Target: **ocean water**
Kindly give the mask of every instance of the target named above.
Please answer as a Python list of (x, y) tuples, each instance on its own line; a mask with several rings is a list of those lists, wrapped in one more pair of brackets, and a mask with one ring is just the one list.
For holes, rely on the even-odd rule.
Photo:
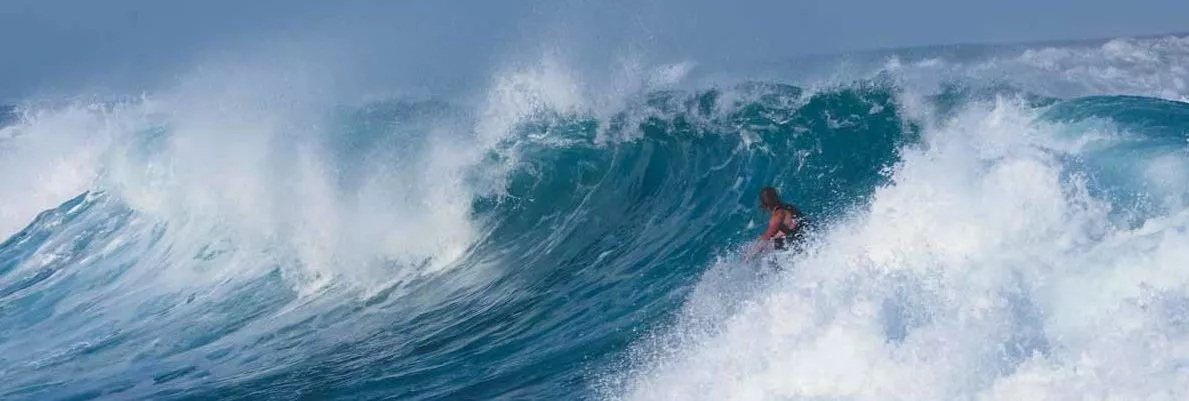
[[(637, 400), (1189, 400), (1189, 102), (1189, 37), (1169, 36), (1052, 44), (927, 48), (855, 54), (707, 73), (687, 64), (639, 67), (614, 91), (586, 85), (576, 71), (548, 59), (495, 74), (479, 101), (388, 99), (329, 104), (308, 92), (271, 92), (292, 82), (209, 75), (133, 99), (22, 104), (0, 109), (0, 256), (0, 398), (16, 400), (150, 399)], [(814, 219), (804, 251), (745, 263), (740, 256), (765, 223), (755, 195), (770, 184)]]

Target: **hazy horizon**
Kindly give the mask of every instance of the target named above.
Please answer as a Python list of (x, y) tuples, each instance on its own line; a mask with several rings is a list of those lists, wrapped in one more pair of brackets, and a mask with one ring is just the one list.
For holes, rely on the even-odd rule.
[(640, 3), (590, 1), (449, 4), (415, 1), (392, 4), (374, 1), (348, 1), (335, 4), (269, 1), (241, 5), (222, 0), (198, 4), (160, 4), (146, 0), (121, 0), (107, 4), (61, 1), (16, 0), (0, 12), (0, 45), (6, 49), (6, 65), (0, 73), (0, 102), (14, 102), (30, 97), (147, 91), (196, 70), (246, 64), (281, 71), (297, 68), (343, 79), (333, 84), (348, 87), (418, 88), (423, 91), (457, 90), (483, 83), (495, 70), (510, 64), (532, 62), (545, 52), (557, 53), (569, 63), (597, 70), (627, 57), (644, 62), (734, 63), (743, 60), (781, 60), (802, 56), (956, 44), (1001, 44), (1082, 40), (1180, 33), (1189, 29), (1177, 16), (1189, 14), (1189, 3), (1166, 0), (1145, 0), (1128, 4), (1080, 3), (1070, 0), (960, 5), (931, 0), (892, 4), (853, 0), (824, 4), (766, 1), (724, 3), (657, 0)]

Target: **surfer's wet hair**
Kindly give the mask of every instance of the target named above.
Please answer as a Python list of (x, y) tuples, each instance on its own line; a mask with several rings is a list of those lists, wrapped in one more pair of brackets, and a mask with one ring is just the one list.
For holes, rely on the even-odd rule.
[(776, 209), (783, 205), (779, 195), (776, 190), (776, 189), (770, 186), (766, 186), (760, 190), (759, 196), (760, 202), (760, 208), (771, 211)]

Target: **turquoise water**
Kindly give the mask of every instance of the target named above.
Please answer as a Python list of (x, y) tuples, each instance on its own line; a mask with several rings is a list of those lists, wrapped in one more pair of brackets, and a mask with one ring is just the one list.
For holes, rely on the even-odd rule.
[[(92, 107), (19, 108), (0, 134), (0, 154), (7, 154), (4, 222), (13, 233), (0, 247), (0, 399), (855, 399), (1184, 398), (1189, 368), (1189, 271), (1183, 263), (1189, 230), (1189, 105), (1183, 102), (1185, 72), (1170, 64), (1186, 39), (1159, 38), (1010, 52), (1018, 59), (902, 60), (833, 84), (774, 80), (653, 88), (627, 95), (612, 108), (575, 106), (539, 92), (497, 88), (480, 109), (448, 101), (386, 101), (316, 108), (258, 99), (220, 99), (207, 110), (203, 92)], [(744, 264), (739, 253), (762, 228), (755, 193), (772, 184), (816, 222), (805, 251)], [(1155, 54), (1165, 76), (1146, 66), (1128, 77), (1077, 75), (1125, 59), (1109, 57), (1124, 45)], [(1062, 84), (1032, 78), (1063, 62)], [(1083, 52), (1036, 67), (1029, 60), (1062, 52)], [(939, 62), (954, 79), (932, 82)]]

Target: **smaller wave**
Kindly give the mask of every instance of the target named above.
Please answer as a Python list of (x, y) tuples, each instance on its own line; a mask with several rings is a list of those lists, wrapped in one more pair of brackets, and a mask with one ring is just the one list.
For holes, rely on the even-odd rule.
[(1044, 97), (1064, 99), (1101, 95), (1125, 95), (1150, 97), (1178, 101), (1189, 99), (1189, 36), (1183, 33), (1147, 37), (1053, 43), (1009, 45), (962, 45), (891, 50), (809, 58), (778, 64), (767, 74), (783, 77), (787, 75), (794, 82), (844, 83), (856, 79), (885, 73), (894, 75), (904, 88), (923, 93), (939, 93), (945, 86), (955, 82), (979, 86), (1006, 86)]
[(1110, 216), (1116, 223), (1126, 227), (1137, 227), (1154, 216), (1170, 214), (1189, 206), (1189, 160), (1185, 158), (1185, 150), (1189, 140), (1189, 104), (1154, 98), (1131, 96), (1092, 96), (1058, 103), (1039, 116), (1040, 121), (1061, 124), (1056, 136), (1062, 149), (1078, 154), (1072, 172), (1094, 178), (1090, 189), (1095, 196), (1110, 200), (1114, 207)]

